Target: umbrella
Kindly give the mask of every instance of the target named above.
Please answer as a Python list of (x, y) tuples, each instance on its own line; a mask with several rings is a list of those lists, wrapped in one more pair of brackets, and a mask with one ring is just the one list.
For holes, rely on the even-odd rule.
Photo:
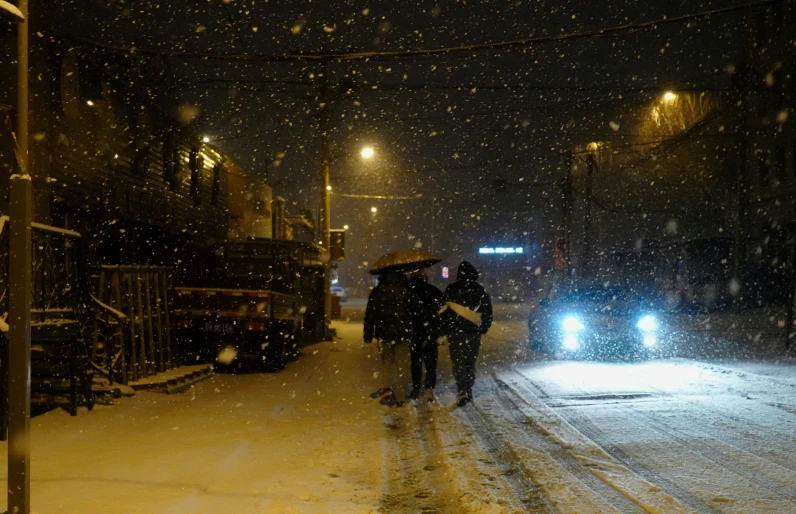
[(431, 266), (442, 260), (429, 251), (420, 249), (398, 251), (386, 254), (379, 258), (371, 268), (370, 273), (375, 275), (388, 271), (394, 271), (401, 272), (417, 270)]

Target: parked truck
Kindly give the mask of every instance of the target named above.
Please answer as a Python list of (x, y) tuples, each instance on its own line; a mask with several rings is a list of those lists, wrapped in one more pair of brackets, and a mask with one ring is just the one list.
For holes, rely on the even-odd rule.
[(318, 252), (305, 243), (269, 240), (226, 242), (190, 251), (182, 273), (177, 276), (174, 299), (174, 312), (178, 336), (188, 361), (213, 363), (221, 367), (282, 370), (290, 360), (298, 357), (301, 345), (316, 340), (318, 305), (322, 305), (322, 291), (312, 279), (322, 267), (320, 261), (310, 257)]

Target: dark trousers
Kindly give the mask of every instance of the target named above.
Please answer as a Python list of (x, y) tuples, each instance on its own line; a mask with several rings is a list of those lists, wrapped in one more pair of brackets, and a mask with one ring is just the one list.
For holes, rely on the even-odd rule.
[[(435, 341), (425, 341), (423, 342), (413, 343), (410, 347), (411, 372), (413, 388), (420, 389), (424, 384), (426, 388), (434, 388), (436, 383), (438, 352), (438, 347)], [(423, 385), (423, 369), (424, 365), (426, 370), (425, 381)]]
[(450, 354), (452, 362), (453, 372), (457, 385), (459, 393), (470, 393), (475, 382), (475, 373), (476, 362), (480, 348), (481, 336), (478, 334), (460, 334), (448, 336)]

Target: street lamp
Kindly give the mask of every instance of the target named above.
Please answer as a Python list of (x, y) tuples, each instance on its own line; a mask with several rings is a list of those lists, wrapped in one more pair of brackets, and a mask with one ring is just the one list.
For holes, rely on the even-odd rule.
[(202, 139), (204, 143), (209, 143), (210, 141), (210, 137), (208, 136), (204, 136)]
[[(330, 258), (331, 244), (331, 162), (330, 147), (328, 134), (329, 118), (328, 106), (325, 102), (320, 122), (321, 143), (322, 193), (321, 217), (322, 239), (322, 245)], [(331, 259), (325, 263), (325, 280), (324, 309), (327, 325), (331, 319), (332, 310), (331, 305), (330, 279), (331, 275)], [(376, 154), (372, 147), (364, 147), (359, 154), (364, 159), (370, 159)], [(326, 64), (324, 60), (324, 79), (327, 75)], [(327, 332), (327, 340), (330, 340), (331, 333)]]
[(378, 210), (377, 207), (374, 206), (370, 208), (371, 212), (375, 214)]
[(666, 91), (663, 96), (663, 100), (668, 103), (670, 103), (677, 99), (677, 95), (673, 92), (669, 91)]
[(349, 230), (349, 225), (345, 224), (343, 228), (345, 229), (343, 230)]

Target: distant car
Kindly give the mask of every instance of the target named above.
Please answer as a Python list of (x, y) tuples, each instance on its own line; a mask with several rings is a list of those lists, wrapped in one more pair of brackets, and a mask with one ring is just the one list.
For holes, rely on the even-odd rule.
[(341, 298), (341, 302), (346, 302), (347, 300), (347, 296), (346, 292), (344, 288), (338, 285), (332, 285), (330, 288), (331, 295), (338, 296)]
[(529, 316), (529, 343), (532, 350), (568, 359), (587, 359), (604, 357), (617, 358), (648, 358), (660, 353), (665, 341), (662, 340), (665, 334), (658, 302), (644, 298), (627, 287), (595, 285), (579, 286), (561, 286), (553, 288)]

